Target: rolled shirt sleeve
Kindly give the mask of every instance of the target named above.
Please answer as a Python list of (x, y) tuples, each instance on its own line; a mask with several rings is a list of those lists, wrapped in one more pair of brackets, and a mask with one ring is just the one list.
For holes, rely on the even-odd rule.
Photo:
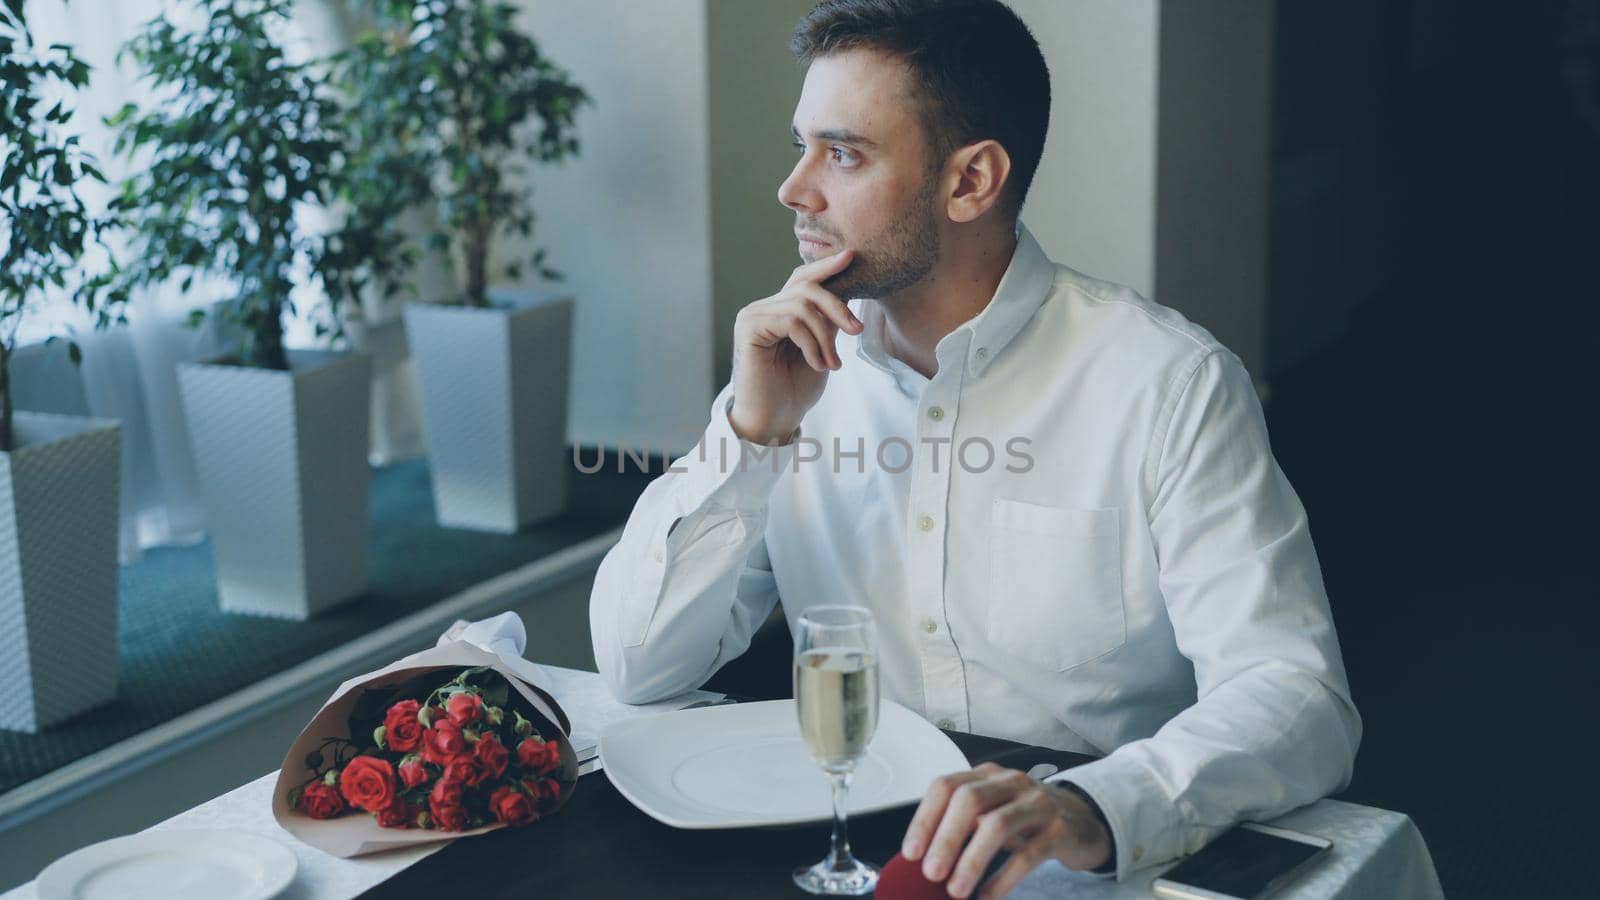
[(1152, 435), (1153, 501), (1147, 514), (1160, 566), (1160, 584), (1179, 650), (1194, 666), (1198, 700), (1150, 737), (1125, 744), (1106, 757), (1061, 775), (1096, 799), (1114, 835), (1118, 876), (1193, 852), (1237, 820), (1267, 820), (1347, 786), (1361, 735), (1304, 509), (1271, 453), (1260, 405), (1244, 366), (1229, 352), (1216, 349), (1199, 361), (1175, 402), (1163, 433)]

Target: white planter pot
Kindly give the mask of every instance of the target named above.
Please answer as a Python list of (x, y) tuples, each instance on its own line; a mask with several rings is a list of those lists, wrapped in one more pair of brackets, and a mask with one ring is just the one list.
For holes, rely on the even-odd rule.
[(570, 297), (494, 294), (497, 307), (488, 309), (412, 304), (405, 312), (406, 332), (419, 377), (424, 427), (438, 520), (444, 526), (507, 533), (564, 511), (570, 462), (566, 445), (572, 307)]
[(117, 683), (117, 564), (120, 464), (120, 430), (116, 421), (19, 412), (14, 417), (16, 450), (0, 454), (0, 728), (31, 733), (115, 698)]
[(303, 620), (362, 593), (367, 583), (370, 472), (367, 462), (371, 362), (365, 355), (291, 351), (289, 372), (211, 363), (185, 363), (179, 366), (180, 392), (208, 518), (222, 610)]

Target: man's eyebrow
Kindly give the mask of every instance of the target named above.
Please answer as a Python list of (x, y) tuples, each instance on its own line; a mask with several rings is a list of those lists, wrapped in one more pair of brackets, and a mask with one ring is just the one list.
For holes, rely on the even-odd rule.
[[(874, 149), (878, 147), (878, 143), (858, 133), (845, 129), (826, 129), (812, 133), (812, 138), (821, 141), (832, 141), (855, 145), (861, 147)], [(800, 139), (801, 135), (797, 127), (791, 124), (791, 134), (796, 140)]]

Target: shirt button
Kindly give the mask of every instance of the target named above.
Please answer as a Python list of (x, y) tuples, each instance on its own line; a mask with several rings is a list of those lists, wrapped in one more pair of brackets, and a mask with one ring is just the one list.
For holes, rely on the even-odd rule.
[(1145, 852), (1143, 846), (1135, 846), (1132, 851), (1131, 856), (1133, 861), (1137, 862), (1141, 859)]
[(654, 553), (654, 557), (655, 561), (660, 562), (664, 561), (664, 554), (662, 550), (658, 549)]
[(919, 518), (918, 523), (919, 529), (925, 532), (931, 531), (935, 525), (932, 516), (924, 515)]
[(955, 729), (955, 723), (949, 719), (940, 719), (936, 724), (938, 728), (948, 731)]
[(989, 353), (986, 347), (979, 347), (976, 351), (976, 357), (980, 360), (986, 359)]
[(938, 628), (937, 622), (932, 617), (925, 617), (922, 621), (922, 629), (929, 634), (933, 634), (937, 632)]
[(944, 412), (940, 406), (933, 406), (928, 409), (927, 414), (930, 419), (937, 422), (942, 420), (944, 416)]

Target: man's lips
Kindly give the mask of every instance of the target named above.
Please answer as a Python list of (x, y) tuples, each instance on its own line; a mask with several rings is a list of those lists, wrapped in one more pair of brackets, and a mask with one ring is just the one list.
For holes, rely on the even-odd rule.
[(805, 233), (797, 232), (796, 236), (801, 245), (802, 249), (818, 251), (823, 251), (831, 249), (833, 245), (830, 242), (813, 235)]

